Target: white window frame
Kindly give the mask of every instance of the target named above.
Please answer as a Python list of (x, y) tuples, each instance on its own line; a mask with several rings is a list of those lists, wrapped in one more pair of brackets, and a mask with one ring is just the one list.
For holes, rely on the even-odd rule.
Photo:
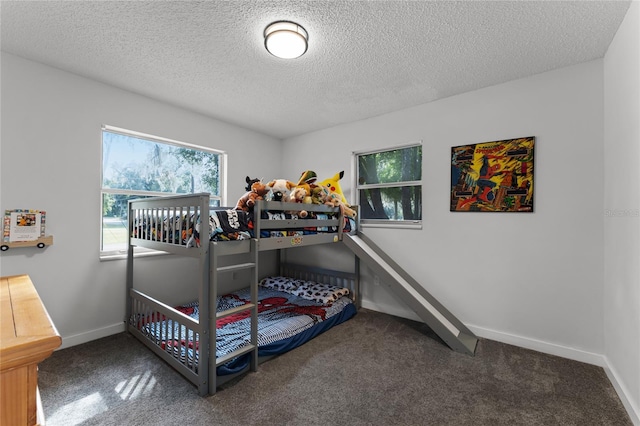
[[(405, 186), (420, 186), (423, 191), (423, 183), (423, 179), (412, 181), (408, 181), (388, 183), (369, 184), (361, 185), (358, 178), (359, 174), (359, 157), (361, 156), (407, 148), (422, 146), (422, 139), (404, 144), (387, 147), (379, 149), (355, 151), (352, 154), (353, 185), (356, 204), (360, 206), (360, 190), (374, 188), (393, 188)], [(363, 228), (367, 227), (374, 228), (394, 228), (417, 229), (422, 229), (422, 220), (401, 220), (403, 221), (388, 219), (366, 219), (360, 218), (360, 226)]]
[[(227, 154), (223, 151), (153, 135), (107, 125), (102, 125), (100, 133), (100, 201), (100, 226), (99, 228), (100, 260), (124, 259), (127, 255), (127, 248), (116, 250), (103, 250), (103, 216), (102, 212), (103, 204), (103, 193), (125, 195), (156, 196), (187, 195), (167, 192), (162, 192), (131, 190), (112, 189), (103, 187), (104, 177), (104, 154), (103, 150), (104, 146), (103, 135), (104, 132), (115, 133), (140, 139), (144, 139), (151, 142), (208, 152), (219, 156), (218, 164), (219, 166), (219, 196), (211, 195), (211, 201), (217, 200), (222, 207), (226, 204), (227, 158)], [(163, 252), (136, 247), (134, 256), (164, 254)]]

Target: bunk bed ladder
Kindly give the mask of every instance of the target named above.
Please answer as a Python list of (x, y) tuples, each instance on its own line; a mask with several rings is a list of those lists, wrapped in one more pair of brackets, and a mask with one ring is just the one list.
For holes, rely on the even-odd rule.
[[(234, 358), (251, 352), (249, 369), (254, 372), (258, 369), (258, 344), (257, 340), (258, 324), (258, 245), (257, 239), (252, 239), (250, 243), (250, 262), (240, 263), (235, 263), (229, 266), (220, 266), (216, 248), (217, 242), (210, 243), (213, 245), (210, 255), (210, 265), (213, 279), (211, 291), (211, 307), (212, 311), (211, 332), (211, 359), (215, 359), (215, 365), (210, 365), (209, 370), (209, 394), (215, 394), (218, 382), (216, 368)], [(223, 318), (246, 311), (251, 311), (250, 340), (249, 344), (219, 358), (215, 357), (216, 349), (216, 321)], [(232, 273), (243, 270), (252, 270), (250, 290), (251, 296), (250, 303), (223, 311), (218, 312), (216, 308), (217, 293), (220, 273)]]

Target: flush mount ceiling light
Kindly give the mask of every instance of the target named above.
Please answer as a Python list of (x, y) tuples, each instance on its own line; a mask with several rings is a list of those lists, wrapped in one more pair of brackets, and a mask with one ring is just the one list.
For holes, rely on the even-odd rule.
[(306, 52), (308, 45), (308, 33), (303, 27), (293, 22), (287, 21), (277, 21), (268, 25), (264, 31), (265, 45), (268, 52), (277, 57), (287, 59), (293, 59), (301, 56)]

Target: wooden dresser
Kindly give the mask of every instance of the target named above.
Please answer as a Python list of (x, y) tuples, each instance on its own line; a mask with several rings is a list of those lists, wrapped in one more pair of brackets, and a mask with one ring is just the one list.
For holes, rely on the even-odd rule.
[(25, 275), (0, 277), (0, 323), (1, 327), (0, 342), (0, 426), (29, 426), (44, 423), (38, 393), (37, 384), (38, 364), (52, 354), (54, 350), (60, 346), (62, 341), (43, 304), (29, 276)]

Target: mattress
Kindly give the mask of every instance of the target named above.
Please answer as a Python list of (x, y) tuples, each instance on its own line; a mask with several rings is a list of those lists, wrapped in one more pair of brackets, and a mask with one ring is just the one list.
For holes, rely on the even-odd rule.
[[(258, 355), (262, 357), (284, 353), (301, 345), (334, 326), (348, 320), (356, 314), (356, 309), (351, 299), (344, 294), (346, 289), (341, 289), (339, 297), (334, 296), (329, 300), (312, 300), (314, 296), (291, 294), (293, 292), (258, 286)], [(199, 340), (197, 335), (176, 321), (160, 317), (158, 321), (145, 322), (142, 331), (156, 340), (164, 350), (172, 351), (190, 365), (199, 363)], [(216, 324), (216, 357), (218, 358), (250, 344), (250, 310), (219, 319)], [(217, 310), (222, 311), (250, 302), (250, 288), (217, 297)], [(233, 374), (245, 368), (249, 362), (248, 354), (233, 359), (217, 368), (217, 375)], [(176, 309), (199, 321), (199, 307), (197, 301), (176, 307)]]

